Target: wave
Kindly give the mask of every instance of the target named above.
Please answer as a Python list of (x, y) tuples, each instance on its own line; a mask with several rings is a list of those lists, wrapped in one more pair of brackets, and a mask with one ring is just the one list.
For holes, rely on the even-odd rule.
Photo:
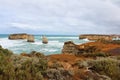
[(46, 37), (49, 39), (78, 39), (78, 37)]
[(82, 39), (82, 40), (87, 41), (89, 41), (87, 38), (86, 39)]
[(10, 40), (7, 38), (1, 38), (0, 41), (0, 46), (1, 44), (4, 48), (8, 48), (13, 47), (20, 45), (19, 46), (25, 45), (23, 43), (23, 40), (18, 40), (20, 41), (16, 40)]

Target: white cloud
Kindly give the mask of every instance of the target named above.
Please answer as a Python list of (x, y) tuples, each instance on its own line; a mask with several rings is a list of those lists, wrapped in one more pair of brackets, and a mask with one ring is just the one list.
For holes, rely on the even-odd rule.
[(119, 7), (120, 1), (118, 0), (76, 0), (11, 0), (13, 1), (7, 0), (0, 0), (0, 12), (4, 14), (0, 14), (0, 16), (5, 16), (0, 19), (1, 22), (4, 18), (4, 21), (6, 21), (3, 25), (6, 23), (10, 23), (9, 26), (11, 26), (11, 30), (14, 27), (19, 28), (24, 30), (28, 30), (28, 29), (32, 31), (32, 30), (37, 31), (45, 31), (50, 33), (55, 32), (59, 32), (59, 33), (63, 31), (63, 32), (68, 34), (76, 32), (74, 33), (76, 34), (83, 33), (119, 33), (120, 25), (120, 5)]

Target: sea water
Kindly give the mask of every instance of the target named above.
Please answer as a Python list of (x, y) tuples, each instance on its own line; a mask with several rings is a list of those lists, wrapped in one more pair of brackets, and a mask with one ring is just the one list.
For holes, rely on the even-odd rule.
[(28, 40), (10, 40), (8, 39), (8, 35), (4, 34), (0, 34), (0, 45), (4, 48), (6, 48), (12, 51), (16, 54), (25, 53), (30, 53), (32, 51), (37, 51), (45, 54), (46, 55), (53, 54), (57, 54), (61, 53), (64, 43), (64, 42), (68, 41), (72, 41), (77, 44), (81, 44), (89, 41), (87, 39), (83, 39), (79, 40), (79, 36), (77, 35), (46, 35), (46, 36), (48, 39), (48, 44), (44, 44), (42, 43), (42, 39), (41, 35), (35, 35), (34, 38), (35, 36), (35, 41), (34, 43), (28, 42), (26, 41)]

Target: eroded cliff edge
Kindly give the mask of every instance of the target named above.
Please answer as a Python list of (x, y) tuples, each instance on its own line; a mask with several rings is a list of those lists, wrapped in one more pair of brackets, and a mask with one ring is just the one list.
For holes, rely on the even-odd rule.
[(87, 38), (89, 40), (97, 40), (101, 39), (108, 40), (112, 40), (114, 38), (120, 37), (120, 35), (110, 35), (98, 34), (83, 34), (79, 36), (79, 39), (86, 39)]

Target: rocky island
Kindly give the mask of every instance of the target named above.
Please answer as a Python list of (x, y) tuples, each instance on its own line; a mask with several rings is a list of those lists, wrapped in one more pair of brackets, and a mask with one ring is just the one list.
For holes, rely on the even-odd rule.
[(20, 33), (22, 34), (10, 34), (8, 38), (11, 40), (22, 39), (27, 39), (28, 38), (28, 34), (24, 33)]
[(8, 38), (8, 39), (13, 40), (23, 39), (27, 39), (27, 42), (34, 42), (34, 36), (29, 34), (24, 33), (21, 33), (17, 34), (10, 34)]

